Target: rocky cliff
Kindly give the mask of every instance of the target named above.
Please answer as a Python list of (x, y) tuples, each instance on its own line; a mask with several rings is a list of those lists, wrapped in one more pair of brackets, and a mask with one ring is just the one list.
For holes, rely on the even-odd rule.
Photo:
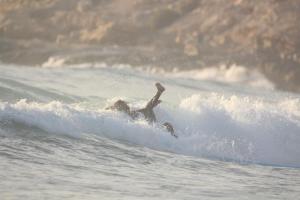
[(101, 61), (116, 63), (120, 62), (138, 65), (145, 64), (170, 69), (174, 67), (184, 69), (207, 67), (225, 63), (229, 65), (235, 63), (260, 70), (281, 89), (300, 92), (300, 28), (299, 24), (300, 14), (300, 1), (296, 0), (247, 0), (213, 0), (209, 1), (199, 0), (113, 0), (109, 1), (99, 0), (0, 0), (0, 60), (4, 62), (22, 64), (39, 65), (45, 62), (49, 57), (57, 55), (67, 55), (73, 58), (72, 62)]

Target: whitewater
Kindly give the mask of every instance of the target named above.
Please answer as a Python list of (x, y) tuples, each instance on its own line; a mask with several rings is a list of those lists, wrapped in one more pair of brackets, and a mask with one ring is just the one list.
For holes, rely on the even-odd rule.
[[(251, 71), (242, 66), (220, 66), (199, 70), (184, 71), (175, 69), (169, 72), (146, 66), (132, 66), (124, 64), (110, 65), (104, 63), (66, 64), (61, 60), (49, 59), (49, 61), (38, 67), (12, 65), (0, 63), (0, 199), (254, 199), (298, 199), (300, 191), (300, 95), (277, 90), (273, 84), (257, 71)], [(143, 119), (133, 120), (125, 114), (104, 109), (120, 98), (130, 103), (130, 107), (137, 109), (143, 107), (156, 91), (155, 82), (161, 82), (167, 89), (161, 98), (162, 102), (155, 110), (158, 120), (158, 124), (149, 124)], [(178, 139), (174, 138), (159, 125), (166, 121), (173, 123)]]

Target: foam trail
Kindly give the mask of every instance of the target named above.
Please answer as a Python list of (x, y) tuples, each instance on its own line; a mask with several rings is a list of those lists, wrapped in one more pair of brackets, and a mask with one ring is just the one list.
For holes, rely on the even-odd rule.
[[(0, 120), (22, 123), (27, 126), (33, 126), (38, 127), (50, 133), (71, 135), (79, 138), (82, 133), (91, 133), (126, 141), (160, 150), (165, 150), (187, 155), (199, 156), (243, 162), (250, 162), (274, 165), (300, 167), (300, 153), (299, 146), (300, 142), (299, 101), (293, 99), (281, 101), (275, 104), (256, 99), (252, 99), (247, 97), (243, 98), (235, 96), (225, 97), (213, 94), (208, 96), (194, 95), (182, 101), (178, 109), (160, 108), (156, 110), (160, 122), (167, 121), (173, 123), (179, 136), (177, 140), (157, 126), (151, 126), (143, 120), (133, 121), (121, 113), (101, 110), (93, 111), (74, 105), (69, 105), (58, 102), (42, 103), (31, 102), (22, 100), (14, 104), (6, 103), (0, 103)], [(291, 111), (285, 108), (290, 107)]]

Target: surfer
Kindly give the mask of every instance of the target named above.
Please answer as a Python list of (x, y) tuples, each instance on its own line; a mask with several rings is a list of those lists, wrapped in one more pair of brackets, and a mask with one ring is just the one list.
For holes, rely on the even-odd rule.
[[(157, 121), (156, 118), (155, 114), (153, 110), (157, 105), (161, 103), (161, 100), (159, 99), (161, 95), (165, 90), (165, 89), (160, 83), (156, 83), (155, 85), (157, 89), (157, 91), (154, 97), (148, 102), (144, 108), (136, 110), (131, 110), (127, 103), (128, 102), (126, 102), (122, 100), (117, 100), (114, 104), (114, 105), (107, 108), (106, 109), (116, 110), (119, 111), (123, 112), (127, 114), (133, 119), (139, 118), (139, 114), (142, 114), (148, 122), (153, 123)], [(171, 133), (171, 135), (177, 138), (177, 135), (175, 135), (173, 126), (168, 122), (166, 122), (161, 125), (167, 130), (167, 131)]]

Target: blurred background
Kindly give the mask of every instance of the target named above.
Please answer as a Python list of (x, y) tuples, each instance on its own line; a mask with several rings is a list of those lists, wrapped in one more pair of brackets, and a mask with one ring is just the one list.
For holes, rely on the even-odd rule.
[(133, 66), (146, 66), (167, 71), (191, 70), (216, 67), (230, 68), (234, 65), (240, 65), (250, 70), (259, 71), (279, 89), (287, 91), (300, 92), (300, 28), (299, 24), (300, 14), (300, 0), (270, 0), (266, 1), (256, 0), (247, 1), (243, 0), (213, 0), (209, 1), (197, 0), (99, 0), (0, 0), (0, 62), (27, 66), (49, 66), (88, 63), (105, 63), (109, 65), (124, 63)]

